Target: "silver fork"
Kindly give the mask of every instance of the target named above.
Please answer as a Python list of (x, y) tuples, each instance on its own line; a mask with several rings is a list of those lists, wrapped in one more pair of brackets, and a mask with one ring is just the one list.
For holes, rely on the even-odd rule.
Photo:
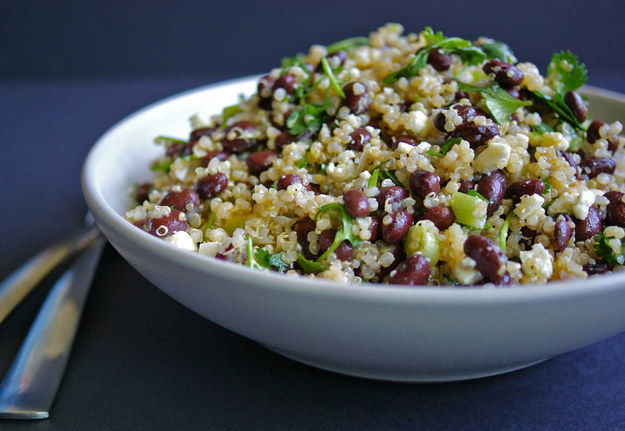
[(21, 347), (9, 370), (0, 385), (0, 418), (13, 419), (41, 419), (49, 417), (49, 410), (57, 391), (66, 365), (83, 308), (105, 241), (96, 230), (92, 229), (87, 232), (55, 245), (33, 257), (2, 283), (0, 290), (0, 322), (17, 304), (42, 278), (70, 255), (80, 253), (73, 264), (58, 280), (50, 290)]

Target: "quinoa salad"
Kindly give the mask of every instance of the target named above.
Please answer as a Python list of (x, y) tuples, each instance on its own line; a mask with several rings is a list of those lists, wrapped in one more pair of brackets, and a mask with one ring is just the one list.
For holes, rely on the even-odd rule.
[(591, 276), (621, 269), (625, 261), (625, 210), (621, 123), (588, 118), (588, 101), (577, 92), (588, 77), (584, 64), (569, 50), (554, 53), (543, 75), (535, 64), (518, 61), (508, 44), (485, 38), (473, 41), (447, 36), (428, 27), (419, 33), (406, 33), (400, 24), (387, 24), (366, 37), (354, 37), (325, 46), (313, 45), (307, 53), (283, 59), (281, 65), (258, 79), (257, 91), (209, 118), (193, 116), (187, 137), (157, 136), (155, 142), (163, 147), (162, 156), (152, 164), (153, 181), (133, 187), (137, 206), (126, 213), (126, 219), (137, 227), (182, 249), (262, 270), (353, 283), (361, 282), (435, 286), (532, 284)]

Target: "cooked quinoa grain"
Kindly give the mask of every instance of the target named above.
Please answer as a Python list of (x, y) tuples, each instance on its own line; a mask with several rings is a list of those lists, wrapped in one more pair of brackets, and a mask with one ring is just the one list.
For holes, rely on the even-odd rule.
[(282, 65), (259, 79), (256, 93), (207, 120), (194, 115), (187, 140), (160, 136), (155, 140), (165, 148), (162, 157), (154, 162), (155, 179), (133, 190), (139, 205), (125, 214), (129, 222), (177, 247), (255, 268), (350, 283), (365, 282), (422, 285), (522, 284), (586, 277), (619, 269), (625, 264), (625, 193), (622, 124), (588, 118), (588, 106), (577, 90), (586, 81), (586, 69), (570, 51), (555, 53), (544, 76), (534, 64), (517, 61), (508, 45), (484, 37), (474, 42), (445, 36), (428, 28), (417, 34), (404, 34), (401, 24), (387, 24), (366, 37), (355, 37), (327, 46), (314, 45), (307, 53), (283, 60)]

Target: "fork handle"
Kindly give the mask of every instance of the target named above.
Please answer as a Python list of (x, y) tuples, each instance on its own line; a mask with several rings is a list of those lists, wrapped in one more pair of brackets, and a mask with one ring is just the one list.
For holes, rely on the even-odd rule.
[(49, 416), (48, 412), (58, 388), (66, 365), (85, 301), (105, 242), (103, 238), (99, 238), (91, 247), (81, 253), (69, 269), (62, 275), (49, 292), (6, 376), (0, 384), (0, 419), (43, 419)]
[(99, 232), (95, 227), (81, 232), (69, 238), (60, 241), (43, 250), (32, 257), (18, 268), (8, 277), (0, 283), (0, 323), (43, 278), (59, 265), (73, 255), (91, 245), (100, 236)]

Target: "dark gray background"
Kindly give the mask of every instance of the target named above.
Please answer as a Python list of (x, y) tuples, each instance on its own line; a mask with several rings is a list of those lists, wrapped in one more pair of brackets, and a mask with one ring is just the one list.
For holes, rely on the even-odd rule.
[(572, 49), (591, 70), (591, 84), (594, 73), (619, 73), (624, 63), (623, 26), (625, 3), (619, 0), (599, 1), (462, 1), (399, 1), (395, 0), (359, 1), (250, 1), (240, 0), (218, 1), (88, 1), (80, 0), (34, 1), (3, 1), (0, 7), (0, 78), (70, 78), (90, 76), (175, 76), (191, 74), (208, 77), (239, 76), (266, 71), (278, 64), (281, 58), (304, 50), (313, 43), (327, 44), (346, 37), (366, 34), (387, 22), (400, 22), (409, 31), (416, 32), (428, 25), (449, 35), (472, 39), (482, 35), (509, 42), (519, 59), (534, 61), (543, 71), (553, 51)]

